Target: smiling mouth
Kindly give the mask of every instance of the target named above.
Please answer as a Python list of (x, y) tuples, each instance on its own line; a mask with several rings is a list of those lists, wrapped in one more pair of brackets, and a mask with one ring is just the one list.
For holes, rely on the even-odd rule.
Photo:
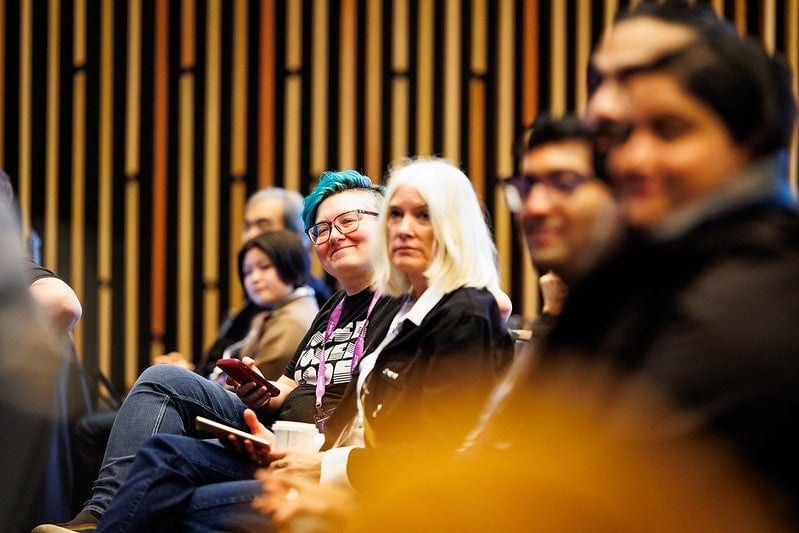
[(333, 257), (339, 252), (347, 249), (352, 248), (352, 246), (343, 246), (336, 249), (330, 253), (330, 257), (332, 258)]

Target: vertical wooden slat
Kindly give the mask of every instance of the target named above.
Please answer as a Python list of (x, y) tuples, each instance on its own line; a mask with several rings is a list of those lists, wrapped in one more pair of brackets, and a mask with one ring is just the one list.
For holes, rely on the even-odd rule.
[(181, 0), (181, 28), (180, 61), (182, 70), (194, 68), (196, 63), (196, 49), (195, 45), (196, 33), (196, 5), (195, 0)]
[[(220, 234), (219, 230), (221, 198), (221, 116), (222, 112), (221, 91), (221, 16), (214, 3), (213, 14), (209, 9), (209, 16), (215, 18), (214, 25), (219, 27), (207, 33), (219, 40), (207, 52), (207, 77), (218, 80), (206, 94), (206, 144), (204, 210), (203, 299), (202, 346), (210, 346), (216, 337), (220, 314), (219, 264), (222, 259), (220, 255)], [(247, 164), (247, 91), (249, 43), (248, 20), (248, 4), (246, 0), (237, 0), (233, 5), (233, 48), (231, 120), (231, 175), (245, 178), (248, 171)]]
[[(513, 172), (513, 160), (511, 151), (514, 133), (514, 106), (513, 59), (515, 54), (514, 25), (516, 14), (513, 1), (503, 0), (497, 4), (498, 14), (497, 39), (497, 79), (496, 128), (496, 143), (494, 147), (497, 161), (496, 176), (510, 176)], [(510, 248), (512, 242), (511, 231), (511, 219), (502, 195), (496, 195), (493, 207), (496, 238), (500, 257), (511, 257)], [(511, 264), (507, 261), (499, 261), (500, 279), (502, 287), (511, 287)], [(524, 300), (522, 309), (515, 310), (525, 316), (533, 316), (535, 308), (524, 308), (530, 301)]]
[(392, 81), (392, 119), (391, 123), (392, 135), (391, 147), (390, 152), (392, 161), (408, 156), (409, 148), (409, 130), (407, 117), (410, 110), (410, 87), (408, 77), (395, 77)]
[(488, 35), (487, 0), (472, 0), (471, 5), (473, 12), (470, 39), (471, 63), (469, 67), (471, 78), (469, 82), (469, 109), (468, 122), (469, 126), (468, 145), (468, 164), (470, 177), (481, 200), (485, 199), (484, 193), (486, 186), (486, 149), (489, 145), (486, 130), (486, 88), (485, 77), (488, 66)]
[(522, 103), (522, 124), (531, 124), (538, 111), (539, 80), (538, 75), (538, 55), (540, 54), (538, 24), (539, 12), (537, 0), (527, 0), (523, 6), (523, 27), (521, 56), (522, 60), (522, 92), (520, 96)]
[(141, 49), (142, 9), (140, 0), (130, 0), (128, 4), (127, 66), (125, 170), (126, 181), (125, 194), (125, 261), (125, 381), (128, 386), (132, 385), (139, 372), (138, 362), (139, 339), (138, 335), (140, 310), (139, 303), (139, 253), (140, 247), (139, 236), (139, 201), (140, 146), (141, 58)]
[(485, 149), (488, 144), (486, 136), (486, 93), (485, 82), (480, 78), (473, 78), (468, 85), (470, 90), (469, 99), (469, 156), (468, 160), (469, 176), (481, 201), (485, 200), (486, 181), (485, 168), (486, 156)]
[(191, 341), (193, 310), (193, 274), (192, 263), (194, 255), (193, 226), (194, 180), (194, 76), (190, 73), (184, 73), (179, 80), (179, 124), (178, 197), (181, 201), (177, 203), (177, 245), (180, 252), (177, 258), (177, 350), (184, 354), (191, 354)]
[(590, 55), (591, 49), (591, 28), (592, 24), (591, 11), (591, 0), (578, 0), (576, 18), (575, 68), (576, 92), (575, 96), (576, 110), (579, 114), (583, 114), (587, 99), (587, 90), (585, 76)]
[[(86, 7), (85, 0), (75, 0), (73, 7), (74, 16), (73, 35), (73, 63), (75, 70), (73, 77), (73, 100), (72, 159), (71, 236), (71, 285), (78, 298), (83, 301), (84, 291), (84, 267), (86, 226), (85, 221), (86, 189), (86, 163), (85, 159), (86, 149), (86, 73), (85, 69), (86, 57)], [(81, 324), (72, 332), (77, 353), (83, 353), (83, 328)]]
[(231, 166), (230, 171), (233, 176), (244, 176), (247, 172), (247, 101), (247, 84), (248, 74), (247, 70), (248, 54), (248, 0), (235, 0), (233, 7), (233, 21), (232, 42), (233, 53), (231, 84), (231, 137), (230, 141), (231, 159)]
[(114, 0), (103, 0), (101, 7), (100, 34), (100, 56), (99, 135), (98, 218), (97, 222), (98, 240), (97, 246), (98, 252), (97, 264), (98, 278), (97, 329), (98, 368), (107, 376), (111, 376), (111, 345), (113, 317), (112, 264), (113, 248), (112, 244), (113, 226), (113, 142), (114, 62)]
[(420, 0), (418, 7), (418, 35), (416, 105), (417, 128), (415, 133), (418, 155), (429, 155), (433, 153), (433, 115), (435, 107), (434, 98), (434, 57), (435, 13), (433, 0)]
[(348, 169), (356, 167), (356, 144), (357, 108), (358, 108), (356, 83), (360, 83), (357, 74), (357, 52), (356, 43), (360, 42), (357, 32), (357, 4), (355, 0), (342, 0), (340, 6), (340, 26), (341, 34), (339, 50), (340, 65), (339, 74), (339, 123), (338, 130), (339, 150), (337, 167)]
[[(286, 7), (286, 68), (290, 73), (285, 82), (284, 113), (284, 186), (289, 189), (300, 190), (301, 130), (300, 125), (303, 118), (301, 97), (302, 81), (299, 71), (302, 67), (302, 2), (289, 2)], [(317, 142), (312, 133), (310, 158), (311, 162), (311, 172), (315, 172), (315, 169), (324, 166), (323, 162), (317, 162), (318, 167), (314, 166), (314, 150), (318, 149)], [(312, 93), (312, 106), (310, 112), (317, 115)], [(316, 83), (312, 82), (312, 92)], [(320, 118), (313, 116), (313, 120)], [(325, 108), (324, 113), (329, 112)]]
[(747, 15), (746, 11), (747, 7), (747, 0), (736, 0), (735, 3), (734, 24), (738, 32), (743, 35), (747, 33)]
[(391, 69), (394, 74), (391, 85), (391, 145), (388, 150), (392, 161), (407, 155), (408, 151), (409, 127), (408, 123), (410, 99), (408, 73), (410, 65), (409, 26), (410, 19), (407, 0), (396, 0), (393, 5), (392, 20), (393, 18)]
[(760, 3), (761, 13), (761, 20), (760, 37), (767, 51), (773, 53), (776, 49), (777, 26), (776, 15), (776, 0), (764, 0)]
[[(5, 0), (0, 0), (0, 87), (6, 87), (6, 63), (5, 59), (6, 55), (6, 4)], [(5, 127), (0, 127), (0, 168), (5, 168)], [(0, 125), (6, 125), (6, 108), (5, 91), (0, 91)]]
[(58, 243), (59, 215), (58, 211), (59, 189), (59, 140), (60, 81), (59, 70), (60, 48), (60, 0), (49, 0), (48, 5), (47, 69), (47, 117), (46, 140), (45, 193), (45, 201), (44, 250), (43, 258), (46, 267), (58, 273)]
[(550, 55), (551, 59), (550, 84), (550, 112), (557, 116), (566, 111), (566, 92), (567, 88), (566, 77), (567, 34), (566, 27), (566, 2), (553, 2), (551, 14), (551, 44)]
[(153, 91), (153, 173), (152, 196), (152, 219), (151, 238), (152, 242), (151, 263), (151, 289), (150, 354), (152, 358), (165, 353), (166, 316), (167, 228), (168, 191), (169, 105), (169, 7), (168, 0), (157, 0), (155, 6), (154, 70)]
[[(443, 155), (457, 164), (461, 161), (460, 145), (461, 123), (461, 27), (462, 23), (461, 2), (454, 1), (445, 3), (446, 11), (444, 25), (445, 45), (444, 72), (444, 132)], [(482, 188), (478, 188), (478, 192), (482, 194)]]
[[(86, 192), (85, 158), (86, 148), (86, 72), (82, 70), (76, 72), (73, 77), (73, 117), (72, 140), (72, 163), (71, 230), (70, 234), (71, 240), (70, 258), (71, 266), (71, 286), (79, 300), (83, 300), (84, 294), (84, 267), (86, 227), (85, 220)], [(83, 353), (83, 329), (80, 325), (73, 330), (73, 339), (77, 353)], [(82, 2), (76, 2), (76, 6)]]
[(365, 64), (365, 121), (363, 143), (364, 141), (364, 170), (373, 180), (379, 178), (383, 171), (381, 167), (382, 151), (382, 57), (383, 46), (387, 46), (389, 42), (383, 43), (382, 38), (383, 31), (382, 24), (382, 2), (367, 2), (366, 7)]
[(392, 70), (395, 72), (403, 72), (407, 74), (410, 64), (410, 46), (409, 42), (410, 36), (410, 20), (408, 0), (394, 0), (392, 13), (393, 25), (391, 37), (392, 45)]
[[(261, 0), (260, 9), (260, 34), (259, 43), (260, 57), (259, 64), (258, 93), (259, 108), (258, 115), (258, 183), (261, 188), (274, 184), (275, 139), (274, 120), (275, 85), (275, 0)], [(240, 225), (244, 213), (234, 213), (234, 220)], [(231, 238), (231, 242), (237, 241), (240, 228), (233, 227), (235, 238)], [(231, 285), (238, 285), (237, 281)], [(240, 301), (236, 299), (230, 301)]]
[(618, 0), (605, 0), (603, 15), (604, 15), (603, 22), (603, 28), (605, 29), (610, 28), (613, 22), (616, 13), (618, 9)]
[(329, 106), (328, 81), (329, 73), (328, 69), (329, 11), (328, 0), (319, 0), (313, 4), (313, 19), (311, 73), (311, 114), (309, 118), (312, 124), (311, 131), (311, 146), (309, 147), (310, 167), (311, 174), (315, 176), (328, 169), (328, 114), (332, 111)]
[(17, 198), (21, 213), (22, 231), (26, 234), (30, 227), (31, 191), (31, 109), (32, 101), (31, 90), (32, 66), (31, 62), (32, 56), (32, 0), (22, 0), (20, 7), (19, 48), (19, 82), (18, 86), (19, 96), (18, 155), (19, 162)]
[[(790, 1), (786, 3), (786, 14), (784, 22), (784, 27), (786, 48), (785, 53), (793, 71), (793, 86), (794, 94), (799, 93), (799, 3)], [(799, 125), (795, 125), (790, 160), (790, 168), (791, 184), (794, 198), (799, 198)]]
[(299, 76), (291, 76), (286, 81), (285, 107), (284, 116), (285, 120), (284, 133), (285, 137), (284, 141), (285, 149), (284, 180), (285, 188), (299, 190), (300, 176), (301, 133), (299, 124), (302, 119), (301, 88), (302, 81)]

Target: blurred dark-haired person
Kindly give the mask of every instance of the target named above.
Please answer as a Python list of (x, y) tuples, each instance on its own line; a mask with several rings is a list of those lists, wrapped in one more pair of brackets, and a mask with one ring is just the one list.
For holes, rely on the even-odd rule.
[[(789, 189), (786, 155), (797, 110), (787, 66), (749, 38), (740, 37), (724, 24), (687, 26), (642, 15), (620, 18), (594, 52), (594, 65), (613, 63), (637, 45), (644, 49), (662, 36), (658, 31), (687, 30), (689, 38), (676, 47), (668, 47), (600, 81), (593, 94), (597, 98), (613, 85), (613, 128), (606, 132), (607, 166), (629, 234), (623, 251), (573, 288), (558, 322), (550, 334), (542, 362), (557, 359), (556, 354), (578, 352), (606, 359), (626, 373), (648, 377), (692, 417), (697, 430), (709, 430), (732, 444), (742, 460), (779, 492), (782, 505), (795, 521), (799, 515), (799, 468), (794, 456), (799, 446), (795, 423), (799, 397), (799, 219)], [(599, 102), (591, 98), (589, 110)]]

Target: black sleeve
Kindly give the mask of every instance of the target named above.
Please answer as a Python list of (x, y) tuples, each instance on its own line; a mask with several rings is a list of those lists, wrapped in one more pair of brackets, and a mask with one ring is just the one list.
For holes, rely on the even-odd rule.
[(45, 278), (59, 278), (56, 274), (33, 261), (32, 259), (26, 258), (24, 268), (25, 274), (25, 278), (28, 288), (37, 280)]

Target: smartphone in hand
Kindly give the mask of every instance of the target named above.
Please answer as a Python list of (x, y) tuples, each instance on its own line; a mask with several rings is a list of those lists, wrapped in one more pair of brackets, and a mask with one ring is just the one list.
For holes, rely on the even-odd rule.
[(195, 421), (195, 425), (196, 429), (210, 432), (220, 439), (226, 439), (228, 435), (234, 435), (242, 439), (246, 439), (252, 442), (255, 449), (271, 449), (271, 442), (266, 439), (206, 418), (201, 416), (196, 416)]
[(241, 385), (251, 382), (254, 382), (260, 386), (266, 387), (269, 395), (273, 397), (280, 395), (280, 389), (238, 359), (228, 358), (230, 359), (221, 359), (216, 362), (217, 366), (227, 374), (232, 377)]

